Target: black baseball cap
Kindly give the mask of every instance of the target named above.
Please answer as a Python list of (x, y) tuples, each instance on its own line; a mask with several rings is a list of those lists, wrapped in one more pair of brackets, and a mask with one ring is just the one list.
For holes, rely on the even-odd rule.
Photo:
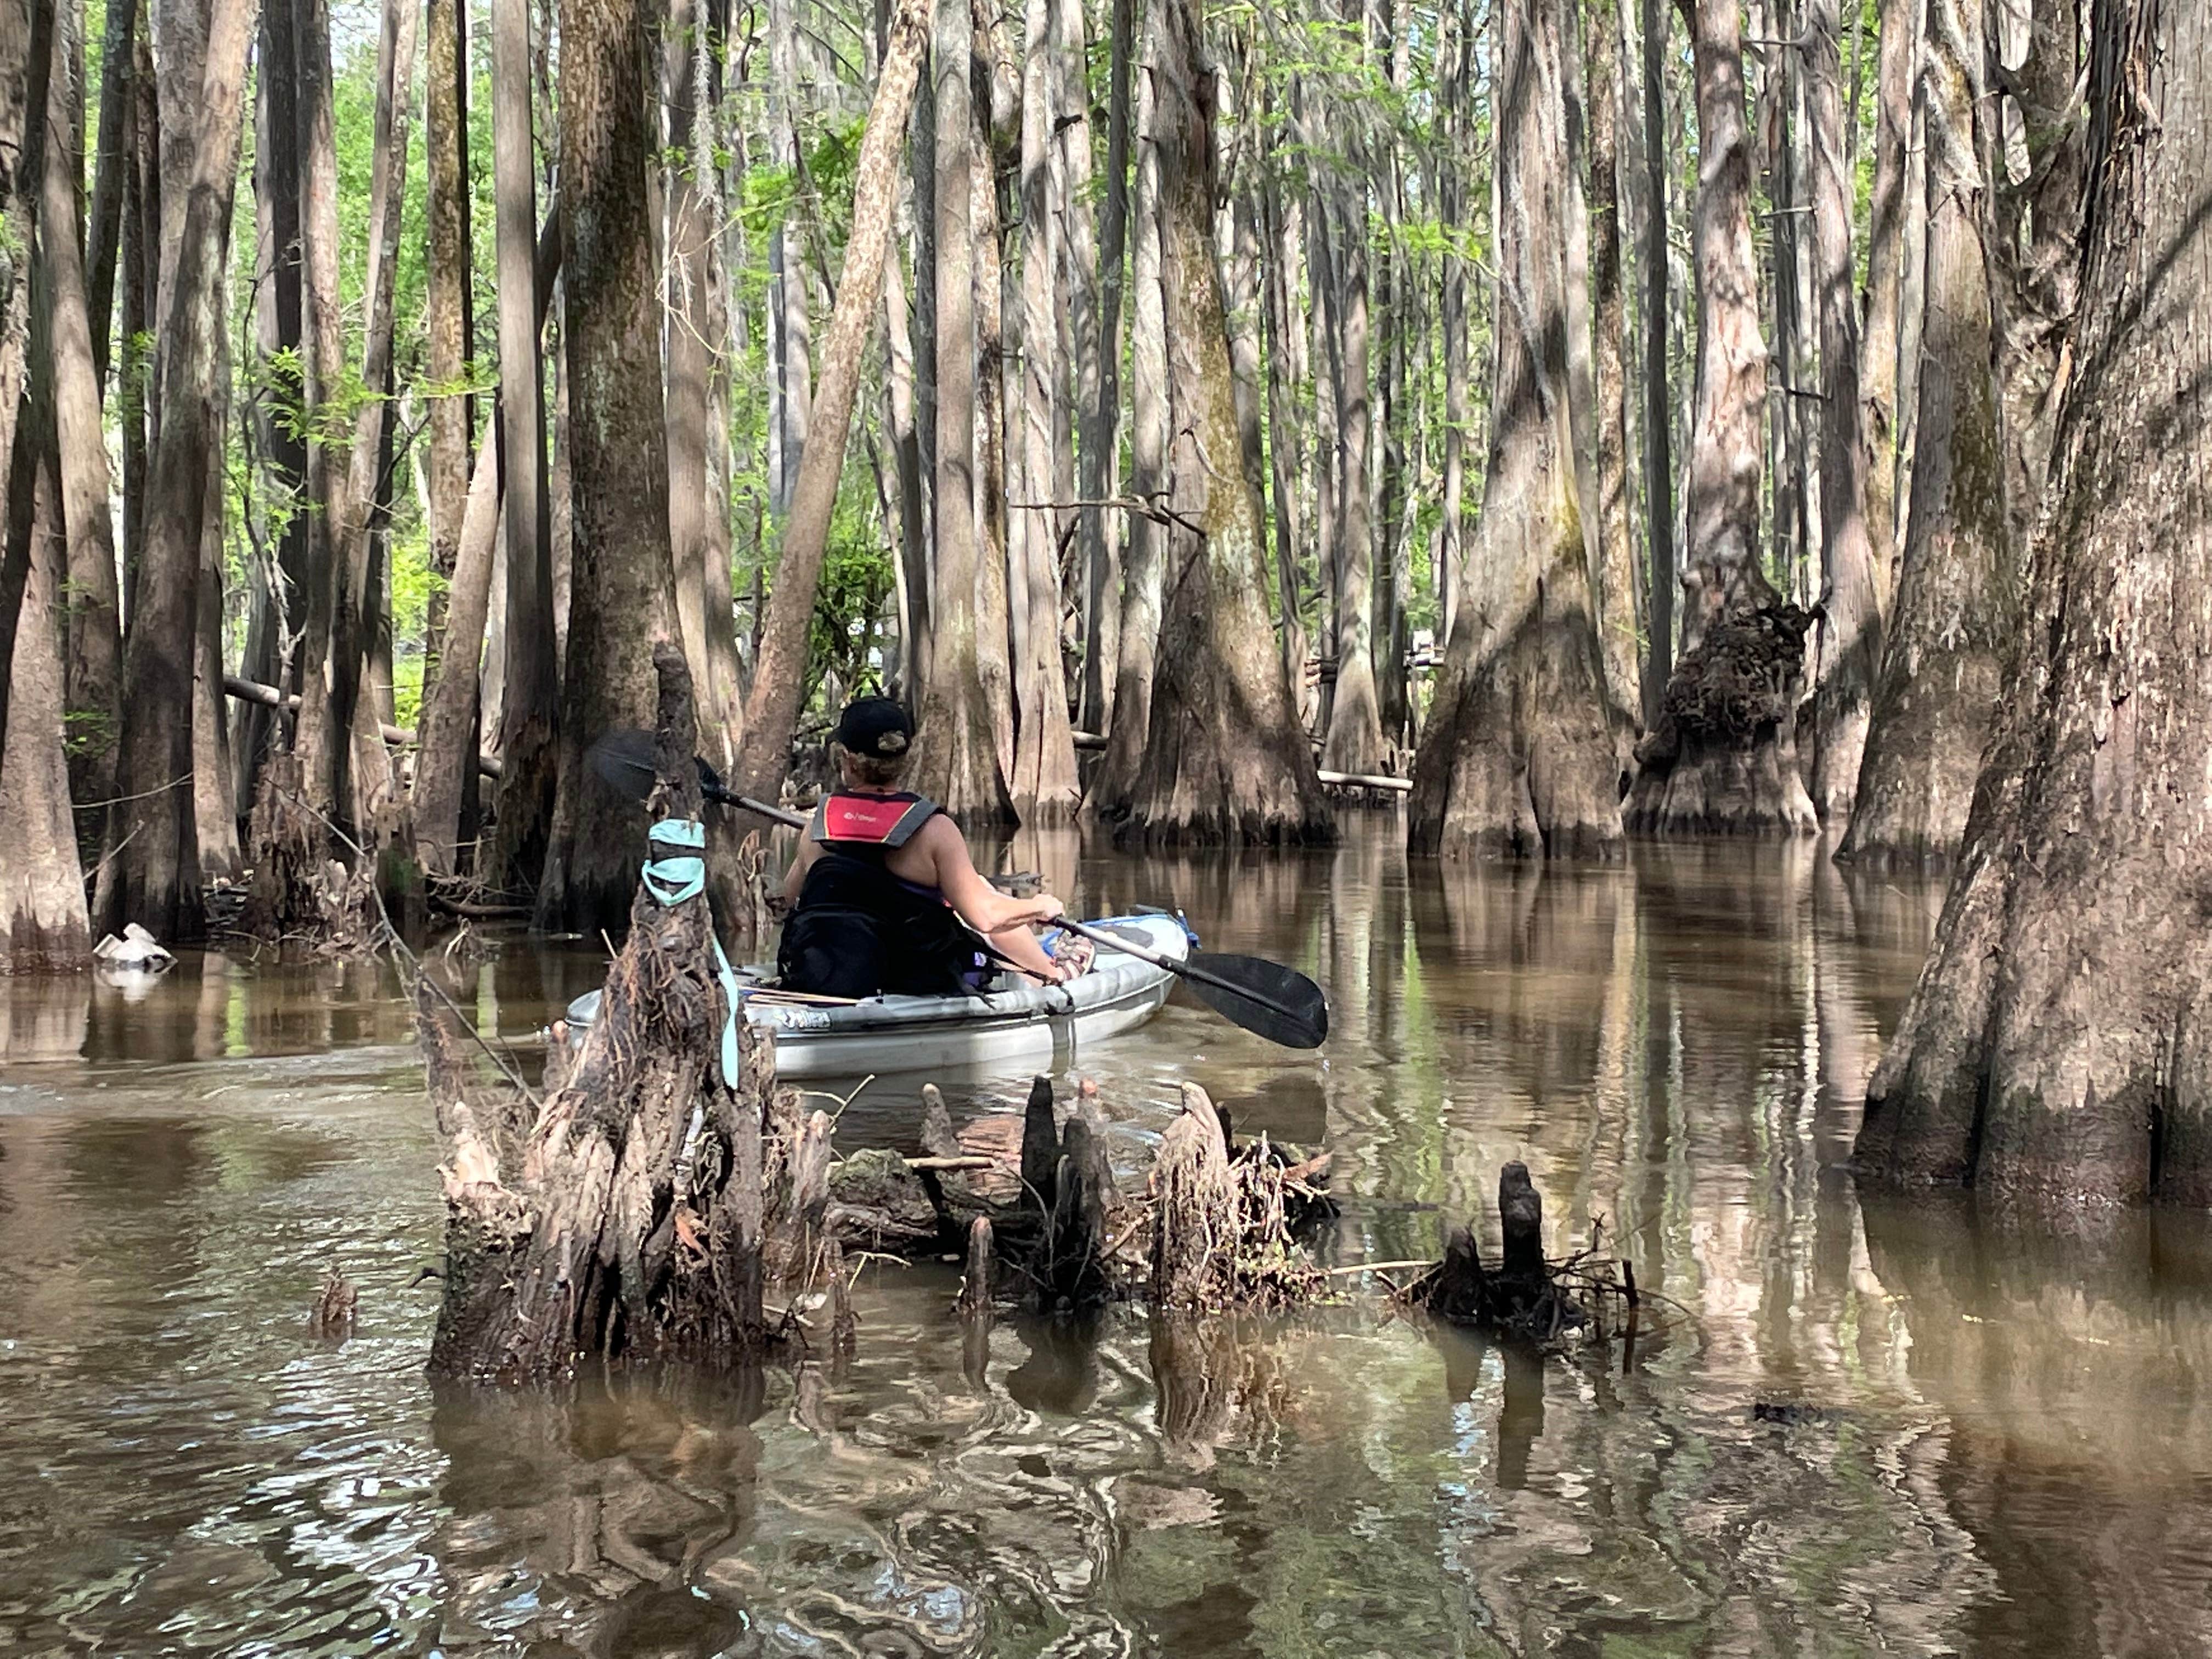
[(854, 755), (887, 760), (904, 756), (910, 745), (915, 729), (912, 720), (899, 702), (885, 696), (858, 699), (846, 707), (831, 737), (836, 743)]

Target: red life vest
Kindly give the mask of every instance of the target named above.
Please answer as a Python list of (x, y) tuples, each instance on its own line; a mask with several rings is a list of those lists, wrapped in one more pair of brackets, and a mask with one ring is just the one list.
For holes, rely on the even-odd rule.
[(904, 846), (940, 810), (934, 802), (909, 791), (882, 795), (835, 793), (823, 798), (809, 830), (810, 838), (825, 846), (864, 846), (893, 849)]

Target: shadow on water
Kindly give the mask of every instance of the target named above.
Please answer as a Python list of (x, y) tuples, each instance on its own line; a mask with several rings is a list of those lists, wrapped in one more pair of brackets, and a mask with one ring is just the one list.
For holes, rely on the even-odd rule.
[[(1547, 1358), (1391, 1319), (1371, 1300), (1285, 1321), (1155, 1322), (1121, 1308), (1083, 1323), (1017, 1317), (966, 1330), (949, 1316), (957, 1265), (869, 1267), (851, 1360), (738, 1376), (597, 1375), (557, 1394), (432, 1389), (421, 1370), (436, 1299), (437, 1155), (397, 983), (380, 968), (192, 953), (156, 983), (0, 981), (0, 1650), (656, 1655), (2206, 1653), (2212, 1560), (2212, 1231), (2203, 1216), (2133, 1212), (2068, 1235), (2007, 1226), (1961, 1200), (1862, 1200), (1844, 1164), (1868, 1077), (1913, 981), (1942, 894), (1934, 884), (1840, 872), (1814, 848), (1642, 847), (1613, 866), (1407, 865), (1389, 813), (1370, 814), (1338, 848), (1267, 859), (1122, 859), (1069, 831), (1016, 838), (1000, 862), (1042, 871), (1083, 909), (1179, 907), (1211, 948), (1273, 955), (1316, 975), (1333, 997), (1333, 1039), (1317, 1055), (1273, 1050), (1179, 997), (1139, 1036), (1075, 1057), (1100, 1084), (1115, 1163), (1133, 1177), (1194, 1078), (1252, 1129), (1336, 1149), (1337, 1260), (1425, 1257), (1462, 1221), (1494, 1245), (1498, 1166), (1520, 1158), (1542, 1188), (1555, 1253), (1602, 1236), (1656, 1295), (1637, 1345)], [(444, 963), (453, 995), (517, 1048), (602, 970), (599, 951), (501, 939), (486, 960)], [(840, 1138), (906, 1144), (920, 1079), (881, 1078), (854, 1099)], [(362, 1286), (359, 1333), (336, 1346), (307, 1336), (304, 1310), (331, 1266)], [(946, 1079), (957, 1113), (1016, 1108), (1025, 1078)]]

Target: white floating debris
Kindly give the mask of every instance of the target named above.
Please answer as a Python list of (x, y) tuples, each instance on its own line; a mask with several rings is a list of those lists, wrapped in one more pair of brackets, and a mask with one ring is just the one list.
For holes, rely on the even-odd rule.
[(94, 957), (106, 968), (159, 974), (173, 965), (176, 958), (141, 925), (133, 921), (125, 926), (122, 937), (104, 935), (94, 950)]

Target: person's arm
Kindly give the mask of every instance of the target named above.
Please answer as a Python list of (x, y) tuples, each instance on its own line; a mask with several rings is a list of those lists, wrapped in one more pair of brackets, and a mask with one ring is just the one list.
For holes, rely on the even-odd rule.
[(1060, 982), (1066, 973), (1046, 956), (1030, 928), (1059, 917), (1063, 908), (1060, 899), (1045, 893), (1024, 900), (998, 891), (977, 872), (960, 831), (949, 818), (940, 814), (929, 821), (917, 837), (918, 847), (933, 859), (935, 884), (958, 915), (1021, 970), (1047, 982)]

